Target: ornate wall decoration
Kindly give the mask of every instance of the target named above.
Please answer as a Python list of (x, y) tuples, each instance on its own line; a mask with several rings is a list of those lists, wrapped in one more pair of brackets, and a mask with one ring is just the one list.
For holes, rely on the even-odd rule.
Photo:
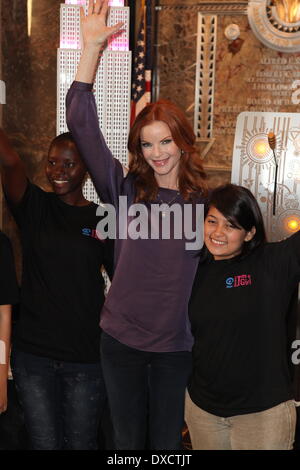
[[(283, 53), (266, 46), (256, 36), (249, 25), (247, 14), (248, 2), (194, 2), (198, 5), (174, 0), (172, 6), (167, 0), (163, 0), (157, 15), (158, 27), (157, 50), (157, 70), (158, 80), (157, 97), (173, 100), (186, 111), (191, 123), (194, 127), (198, 138), (197, 147), (213, 186), (230, 180), (235, 129), (239, 113), (246, 111), (295, 113), (298, 109), (299, 100), (293, 100), (293, 95), (300, 97), (300, 58), (298, 53)], [(196, 13), (203, 16), (207, 22), (212, 17), (216, 18), (213, 28), (206, 39), (206, 51), (210, 53), (210, 40), (215, 44), (214, 57), (214, 65), (211, 64), (211, 54), (207, 54), (200, 69), (198, 62), (197, 42), (205, 32), (199, 35)], [(233, 24), (238, 25), (241, 35), (236, 40), (225, 37), (225, 30)], [(209, 79), (205, 85), (202, 79), (203, 69), (213, 72), (213, 84)], [(294, 133), (296, 145), (300, 148), (300, 137)], [(233, 50), (232, 46), (235, 41), (240, 41), (240, 47)], [(199, 105), (198, 95), (203, 100)], [(212, 101), (208, 93), (212, 90)], [(197, 91), (199, 84), (203, 90)], [(208, 107), (204, 107), (204, 98)], [(213, 123), (208, 127), (207, 122)], [(212, 118), (208, 120), (210, 113)]]
[[(270, 113), (242, 112), (238, 118), (233, 152), (232, 171), (232, 179), (234, 183), (242, 185), (250, 189), (256, 197), (262, 211), (266, 226), (268, 239), (273, 242), (286, 237), (299, 230), (300, 226), (300, 154), (299, 150), (300, 122), (298, 113)], [(267, 136), (270, 131), (275, 133), (277, 142), (275, 150), (276, 159), (278, 163), (278, 172), (276, 198), (276, 210), (274, 216), (273, 207), (275, 165), (272, 151), (269, 146)]]
[(214, 93), (215, 73), (217, 20), (217, 15), (203, 15), (198, 13), (197, 51), (196, 60), (195, 106), (194, 107), (194, 131), (198, 141), (206, 144), (201, 153), (202, 159), (207, 154), (214, 142), (213, 135), (213, 107)]
[(300, 22), (298, 15), (291, 15), (294, 8), (295, 1), (286, 0), (283, 4), (281, 0), (250, 0), (248, 8), (248, 20), (254, 34), (260, 41), (268, 47), (281, 52), (300, 52)]

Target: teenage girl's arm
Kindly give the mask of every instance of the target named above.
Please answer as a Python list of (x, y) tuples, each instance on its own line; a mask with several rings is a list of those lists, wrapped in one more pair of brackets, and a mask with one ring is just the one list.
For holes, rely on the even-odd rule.
[(0, 128), (0, 160), (2, 183), (4, 191), (9, 200), (13, 204), (18, 204), (21, 200), (27, 187), (27, 179), (24, 165), (17, 153), (14, 149), (4, 131)]
[(11, 324), (11, 305), (1, 305), (0, 308), (0, 413), (6, 411), (7, 407), (7, 389), (8, 369), (10, 350)]
[(86, 17), (81, 9), (81, 19), (84, 48), (77, 71), (76, 79), (68, 93), (66, 102), (67, 106), (67, 125), (72, 133), (99, 195), (103, 202), (117, 202), (117, 187), (123, 177), (122, 167), (113, 157), (107, 146), (99, 127), (97, 112), (94, 96), (92, 92), (92, 85), (98, 63), (100, 51), (106, 40), (120, 29), (123, 23), (119, 23), (112, 27), (106, 27), (106, 19), (108, 8), (108, 0), (98, 0), (94, 3), (89, 0), (88, 13)]

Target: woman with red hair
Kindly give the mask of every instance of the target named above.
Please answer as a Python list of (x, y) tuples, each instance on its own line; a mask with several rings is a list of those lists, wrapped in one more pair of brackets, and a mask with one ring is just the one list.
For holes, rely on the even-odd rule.
[[(138, 115), (129, 135), (128, 147), (131, 154), (131, 159), (128, 173), (112, 155), (106, 144), (99, 128), (92, 86), (100, 49), (108, 37), (119, 30), (122, 23), (110, 28), (106, 26), (108, 0), (89, 0), (88, 16), (82, 18), (82, 29), (85, 46), (75, 80), (67, 95), (67, 121), (90, 173), (101, 200), (105, 203), (113, 204), (117, 212), (117, 234), (115, 246), (115, 275), (101, 315), (100, 325), (103, 331), (101, 341), (102, 361), (114, 428), (116, 448), (121, 450), (154, 449), (180, 449), (183, 422), (185, 389), (191, 370), (191, 349), (193, 343), (187, 311), (188, 301), (197, 264), (196, 249), (188, 249), (186, 229), (182, 235), (183, 225), (197, 225), (198, 206), (203, 204), (206, 191), (205, 174), (194, 148), (195, 136), (185, 116), (174, 104), (164, 101), (149, 105)], [(125, 197), (129, 208), (125, 222), (131, 225), (135, 208), (140, 214), (140, 228), (133, 233), (132, 224), (125, 233), (120, 226), (122, 207), (120, 196)], [(184, 216), (176, 226), (175, 207)], [(169, 222), (168, 229), (164, 233), (163, 224)]]

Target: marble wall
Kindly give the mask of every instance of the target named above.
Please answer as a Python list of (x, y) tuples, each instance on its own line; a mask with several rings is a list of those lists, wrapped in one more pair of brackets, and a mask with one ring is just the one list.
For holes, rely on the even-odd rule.
[[(28, 175), (32, 181), (47, 189), (47, 183), (44, 174), (44, 164), (49, 143), (56, 134), (56, 53), (59, 43), (59, 18), (60, 0), (32, 0), (32, 24), (31, 35), (28, 37), (27, 20), (27, 0), (2, 0), (1, 5), (2, 78), (6, 83), (7, 103), (3, 108), (3, 126), (26, 165)], [(16, 257), (19, 265), (20, 251), (16, 228), (5, 205), (3, 211), (3, 229), (12, 239), (17, 253)]]
[[(157, 76), (156, 97), (164, 98), (173, 100), (184, 109), (193, 127), (194, 125), (194, 113), (196, 76), (198, 12), (203, 12), (204, 14), (217, 13), (217, 18), (232, 22), (232, 18), (226, 18), (226, 4), (231, 5), (236, 3), (245, 18), (247, 3), (239, 1), (233, 2), (220, 1), (200, 2), (189, 0), (183, 2), (179, 0), (162, 0), (156, 16), (158, 32), (156, 59), (156, 72)], [(223, 156), (224, 150), (215, 154), (213, 146), (203, 160), (211, 186), (216, 186), (230, 181), (230, 159), (224, 160)], [(205, 144), (199, 142), (197, 146), (200, 154), (204, 150)], [(223, 86), (225, 77), (218, 75), (219, 85)], [(221, 43), (224, 38), (221, 30)]]
[(56, 55), (59, 42), (59, 16), (60, 0), (32, 0), (32, 22), (31, 37), (28, 36), (27, 27), (27, 0), (2, 0), (2, 78), (6, 82), (7, 94), (7, 103), (3, 111), (3, 125), (14, 142), (26, 164), (30, 176), (39, 184), (46, 185), (42, 167), (50, 140), (55, 136), (56, 122)]

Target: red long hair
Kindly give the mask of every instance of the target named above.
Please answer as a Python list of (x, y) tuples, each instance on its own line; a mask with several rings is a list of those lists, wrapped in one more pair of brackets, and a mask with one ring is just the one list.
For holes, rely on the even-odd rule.
[(158, 186), (154, 175), (154, 171), (146, 161), (143, 155), (140, 140), (141, 129), (147, 125), (154, 121), (162, 121), (168, 125), (170, 129), (172, 137), (175, 143), (183, 152), (180, 159), (178, 176), (179, 190), (184, 199), (190, 199), (201, 194), (205, 195), (207, 191), (206, 176), (198, 154), (195, 148), (195, 135), (192, 128), (185, 115), (176, 105), (166, 100), (161, 100), (157, 102), (149, 104), (139, 113), (130, 131), (128, 141), (128, 149), (131, 155), (129, 170), (136, 178), (136, 202), (141, 201), (152, 201), (157, 198)]

